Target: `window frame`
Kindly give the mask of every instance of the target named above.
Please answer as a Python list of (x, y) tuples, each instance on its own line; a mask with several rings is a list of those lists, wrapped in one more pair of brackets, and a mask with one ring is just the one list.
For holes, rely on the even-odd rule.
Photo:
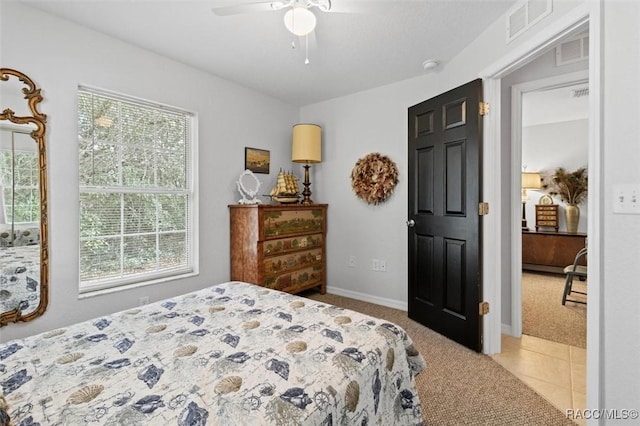
[[(81, 169), (80, 164), (80, 157), (82, 149), (79, 126), (76, 132), (78, 136), (78, 193), (80, 198), (83, 194), (93, 193), (108, 194), (121, 194), (124, 198), (127, 194), (164, 195), (182, 193), (186, 194), (187, 202), (187, 213), (186, 242), (191, 246), (186, 250), (187, 260), (187, 265), (170, 268), (160, 271), (136, 273), (83, 281), (80, 279), (82, 267), (81, 260), (82, 241), (83, 239), (81, 230), (82, 224), (81, 203), (78, 204), (78, 250), (79, 296), (84, 297), (118, 291), (196, 276), (199, 274), (198, 203), (198, 161), (198, 138), (197, 129), (198, 117), (196, 113), (180, 108), (87, 85), (82, 84), (77, 87), (76, 98), (76, 115), (80, 118), (80, 109), (79, 98), (82, 92), (88, 93), (94, 96), (106, 97), (117, 102), (124, 102), (138, 107), (149, 108), (182, 115), (186, 121), (186, 130), (190, 138), (186, 141), (185, 154), (185, 190), (168, 191), (160, 189), (156, 186), (145, 187), (135, 186), (124, 186), (121, 181), (115, 185), (84, 185), (80, 178)], [(161, 233), (157, 227), (153, 233), (157, 238)], [(121, 237), (127, 235), (125, 229), (120, 229)], [(122, 164), (122, 155), (118, 155), (119, 168)], [(120, 252), (120, 262), (123, 262), (123, 252)], [(191, 224), (190, 229), (187, 222)]]

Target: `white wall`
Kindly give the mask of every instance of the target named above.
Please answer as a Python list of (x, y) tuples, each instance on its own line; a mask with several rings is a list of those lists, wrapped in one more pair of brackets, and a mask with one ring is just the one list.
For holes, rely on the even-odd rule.
[[(44, 99), (41, 110), (48, 115), (49, 216), (50, 220), (50, 304), (44, 316), (25, 324), (13, 324), (1, 329), (0, 340), (4, 341), (25, 336), (137, 305), (139, 297), (148, 296), (154, 301), (229, 280), (229, 238), (227, 205), (238, 201), (235, 182), (244, 168), (244, 146), (271, 150), (271, 175), (256, 175), (263, 181), (265, 194), (270, 189), (278, 169), (290, 165), (289, 143), (291, 126), (298, 121), (298, 108), (287, 105), (273, 99), (71, 23), (14, 2), (3, 2), (0, 25), (1, 65), (23, 71), (41, 87)], [(78, 172), (76, 92), (78, 84), (90, 85), (186, 109), (198, 113), (198, 133), (200, 272), (198, 277), (78, 300)]]
[[(640, 2), (630, 1), (606, 1), (604, 5), (604, 88), (604, 115), (603, 138), (604, 178), (602, 207), (604, 220), (602, 247), (604, 255), (602, 287), (600, 291), (604, 302), (601, 352), (605, 362), (603, 378), (605, 407), (614, 408), (639, 408), (640, 394), (640, 313), (640, 287), (638, 283), (640, 275), (640, 216), (630, 216), (613, 214), (614, 185), (625, 183), (640, 183), (640, 144), (638, 140), (640, 133), (640, 27)], [(634, 422), (621, 420), (607, 422), (607, 424), (628, 424)]]
[[(535, 171), (552, 173), (557, 167), (563, 167), (570, 172), (584, 166), (588, 166), (588, 120), (573, 120), (560, 122), (549, 123), (523, 127), (522, 132), (522, 154), (523, 164), (527, 166), (527, 171)], [(529, 229), (535, 230), (535, 206), (538, 200), (547, 191), (541, 190), (527, 190), (529, 200), (526, 205), (526, 216)], [(580, 221), (578, 227), (578, 232), (587, 233), (588, 210), (586, 202), (580, 205)], [(554, 202), (559, 205), (559, 225), (561, 231), (566, 231), (566, 221), (564, 217), (564, 209), (566, 204), (561, 202), (558, 197), (554, 197)]]

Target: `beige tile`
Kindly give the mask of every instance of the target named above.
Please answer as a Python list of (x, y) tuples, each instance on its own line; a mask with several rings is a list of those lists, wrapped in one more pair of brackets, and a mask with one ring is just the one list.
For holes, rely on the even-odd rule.
[[(577, 392), (574, 390), (572, 394), (573, 402), (573, 406), (574, 410), (586, 410), (586, 395), (583, 393)], [(576, 423), (581, 426), (586, 425), (586, 419), (571, 419)]]
[(528, 386), (548, 401), (564, 414), (567, 409), (573, 408), (573, 400), (571, 391), (567, 389), (542, 380), (522, 375), (515, 375)]
[(573, 391), (576, 391), (582, 393), (586, 393), (586, 365), (582, 364), (571, 363), (571, 369), (572, 387)]
[(493, 355), (493, 359), (512, 373), (529, 377), (547, 382), (571, 391), (571, 370), (569, 361), (532, 351), (523, 349), (519, 349), (511, 352), (504, 352), (500, 354)]
[(521, 348), (544, 354), (564, 360), (570, 360), (570, 350), (568, 345), (547, 340), (523, 334), (522, 339)]
[(577, 364), (586, 365), (586, 349), (577, 347), (575, 346), (571, 346), (569, 347), (570, 351), (570, 358), (572, 363)]
[(582, 392), (578, 392), (574, 390), (572, 393), (573, 402), (573, 406), (574, 410), (585, 410), (586, 408), (586, 394)]
[(521, 345), (521, 338), (517, 338), (506, 334), (502, 334), (501, 339), (501, 352), (509, 352), (514, 351), (520, 349)]

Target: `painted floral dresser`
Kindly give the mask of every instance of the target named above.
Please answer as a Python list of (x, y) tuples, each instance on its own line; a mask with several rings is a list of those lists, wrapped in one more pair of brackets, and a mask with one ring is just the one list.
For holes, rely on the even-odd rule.
[(295, 293), (317, 286), (324, 295), (326, 288), (326, 239), (327, 222), (326, 218), (327, 204), (297, 205), (230, 205), (230, 234), (231, 280), (238, 280), (291, 293)]

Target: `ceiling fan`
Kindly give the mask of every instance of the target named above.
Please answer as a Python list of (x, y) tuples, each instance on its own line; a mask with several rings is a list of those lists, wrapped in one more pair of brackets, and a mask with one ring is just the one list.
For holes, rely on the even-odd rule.
[[(221, 16), (225, 16), (249, 13), (275, 11), (288, 9), (284, 15), (284, 24), (288, 31), (298, 37), (305, 37), (304, 41), (306, 46), (307, 54), (305, 60), (305, 64), (309, 63), (308, 56), (309, 36), (314, 30), (316, 26), (316, 17), (311, 9), (314, 8), (324, 12), (333, 12), (332, 4), (331, 0), (267, 0), (227, 6), (214, 7), (212, 10), (214, 14)], [(295, 41), (292, 45), (295, 49)]]

